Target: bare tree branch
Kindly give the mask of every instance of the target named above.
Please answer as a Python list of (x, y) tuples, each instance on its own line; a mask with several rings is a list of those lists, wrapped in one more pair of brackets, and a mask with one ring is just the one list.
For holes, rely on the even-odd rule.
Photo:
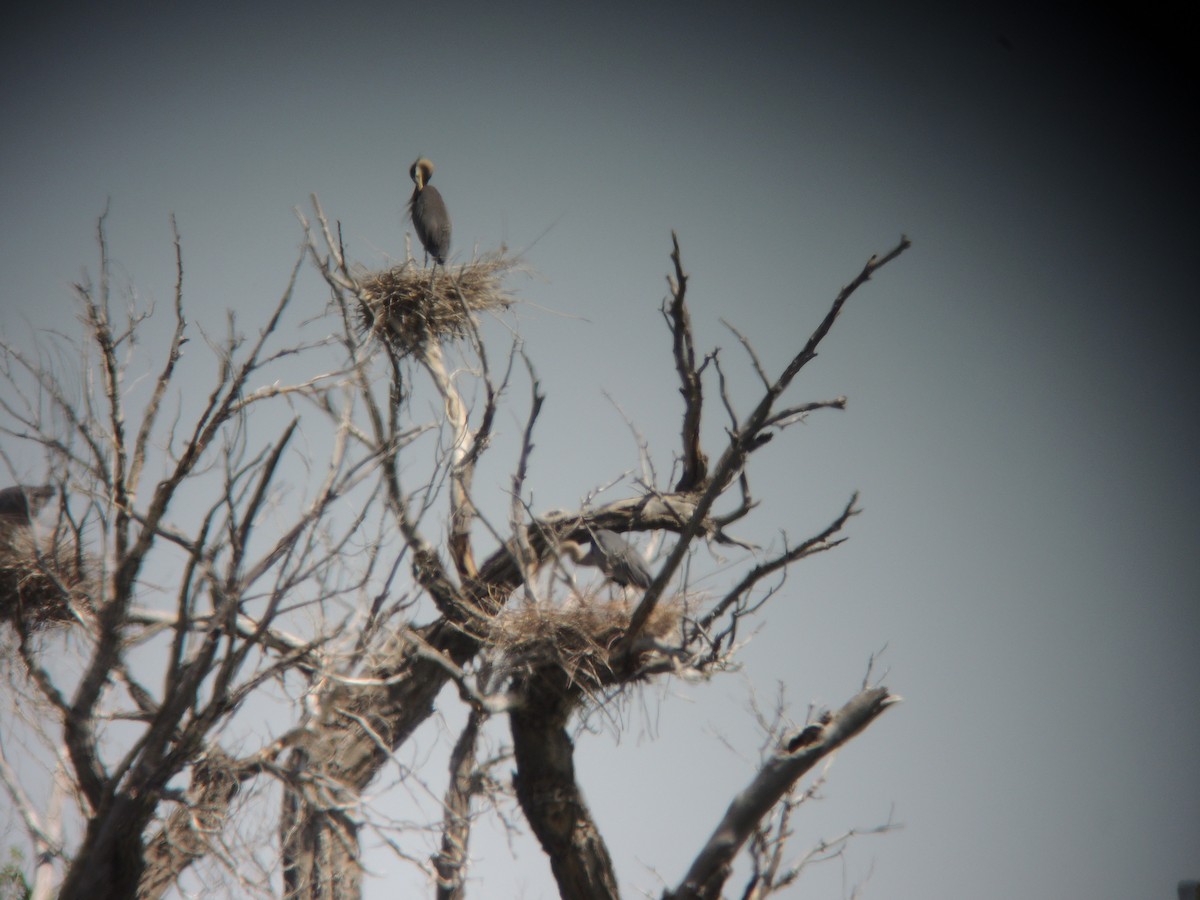
[(516, 770), (514, 782), (519, 803), (549, 860), (562, 897), (603, 900), (618, 897), (616, 876), (611, 857), (574, 776), (574, 746), (564, 727), (567, 716), (574, 705), (576, 692), (563, 683), (563, 672), (537, 671), (516, 688), (527, 700), (510, 714)]
[(480, 729), (486, 714), (473, 708), (450, 756), (450, 781), (446, 789), (444, 821), (441, 849), (434, 859), (437, 876), (437, 900), (461, 900), (466, 896), (465, 881), (469, 857), (468, 848), (471, 824), (471, 800), (478, 790), (476, 783), (476, 750)]
[(690, 519), (680, 533), (680, 539), (632, 616), (629, 631), (616, 650), (617, 659), (627, 653), (661, 597), (666, 585), (680, 565), (691, 541), (698, 535), (713, 504), (745, 466), (747, 457), (771, 437), (763, 434), (776, 402), (803, 367), (817, 355), (817, 348), (838, 317), (846, 301), (877, 270), (901, 254), (911, 245), (907, 238), (902, 238), (898, 245), (881, 258), (872, 256), (857, 277), (839, 293), (825, 317), (800, 351), (765, 392), (755, 409), (731, 435), (727, 446), (715, 467)]
[(671, 259), (675, 272), (674, 278), (667, 277), (672, 296), (663, 305), (663, 316), (667, 319), (673, 338), (673, 354), (685, 404), (682, 431), (683, 470), (675, 487), (676, 492), (693, 491), (703, 485), (707, 476), (707, 458), (702, 449), (700, 432), (703, 403), (702, 374), (704, 365), (697, 367), (690, 317), (685, 298), (688, 278), (683, 269), (677, 235), (673, 230)]
[[(49, 481), (65, 490), (52, 531), (23, 556), (0, 560), (0, 623), (13, 631), (14, 724), (41, 747), (63, 746), (61, 783), (42, 810), (20, 761), (0, 751), (0, 780), (39, 859), (36, 890), (69, 898), (159, 897), (213, 879), (229, 881), (237, 895), (274, 895), (280, 877), (289, 900), (354, 900), (363, 887), (362, 837), (371, 836), (435, 881), (441, 898), (464, 895), (475, 801), (501, 791), (479, 758), (489, 716), (509, 716), (516, 798), (565, 897), (616, 897), (617, 872), (575, 772), (571, 722), (605, 714), (640, 682), (671, 675), (698, 680), (737, 665), (740, 626), (781, 593), (790, 565), (841, 544), (858, 496), (818, 534), (764, 554), (732, 529), (757, 508), (748, 467), (754, 451), (815, 410), (845, 408), (845, 397), (784, 405), (783, 394), (820, 345), (850, 294), (909, 244), (869, 261), (781, 374), (771, 379), (746, 338), (732, 327), (762, 388), (750, 413), (739, 416), (728, 358), (696, 349), (679, 244), (674, 233), (664, 317), (683, 406), (679, 471), (660, 479), (649, 443), (631, 420), (641, 467), (600, 476), (576, 509), (535, 513), (528, 487), (546, 392), (516, 336), (495, 372), (476, 317), (509, 304), (496, 279), (513, 264), (504, 252), (430, 271), (411, 261), (370, 273), (349, 258), (340, 223), (331, 222), (313, 197), (312, 223), (302, 215), (305, 243), (281, 293), (247, 336), (230, 313), (222, 335), (188, 322), (180, 231), (171, 220), (176, 277), (168, 332), (156, 349), (143, 338), (152, 313), (131, 295), (123, 312), (103, 215), (98, 224), (99, 270), (76, 288), (84, 336), (46, 338), (79, 371), (57, 371), (40, 350), (1, 345), (0, 432), (46, 455)], [(735, 854), (750, 841), (757, 897), (795, 879), (782, 853), (791, 806), (776, 806), (818, 760), (858, 733), (897, 697), (867, 687), (838, 713), (787, 736), (731, 808), (673, 896), (717, 896)], [(531, 395), (510, 478), (499, 482), (509, 521), (489, 521), (476, 467), (494, 441), (518, 354), (527, 366)], [(596, 557), (563, 553), (605, 532), (657, 532), (629, 551), (627, 571), (642, 572), (647, 545), (654, 577), (636, 604), (626, 589), (579, 583), (569, 560), (596, 565)], [(444, 795), (395, 755), (428, 723), (446, 686), (455, 688), (468, 720), (457, 742), (434, 735), (452, 774)], [(438, 808), (425, 822), (387, 816), (372, 793), (387, 769)], [(739, 548), (729, 583), (712, 592), (695, 590), (702, 535), (712, 558)], [(329, 292), (325, 315), (294, 323), (301, 273), (311, 266)], [(728, 417), (726, 440), (714, 464), (702, 444), (706, 376), (717, 380), (708, 407)], [(198, 329), (216, 373), (196, 381), (182, 350)], [(260, 853), (264, 803), (274, 808), (279, 860)], [(58, 604), (37, 618), (29, 606), (34, 581)], [(440, 852), (412, 848), (412, 832), (441, 833)], [(329, 321), (334, 334), (302, 331)], [(817, 855), (840, 852), (845, 835)]]
[(664, 898), (719, 898), (734, 857), (749, 838), (758, 824), (801, 777), (823, 758), (859, 733), (899, 699), (883, 688), (862, 691), (819, 725), (809, 726), (795, 736), (764, 763), (752, 781), (732, 802), (721, 822), (695, 859), (681, 883), (673, 890), (664, 893)]

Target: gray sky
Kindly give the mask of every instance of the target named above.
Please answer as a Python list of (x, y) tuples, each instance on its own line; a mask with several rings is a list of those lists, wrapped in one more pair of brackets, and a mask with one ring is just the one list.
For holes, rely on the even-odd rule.
[[(696, 5), (683, 14), (664, 5), (400, 4), (365, 5), (138, 6), (22, 9), (0, 40), (0, 102), (7, 133), (0, 147), (0, 306), (4, 331), (61, 326), (74, 314), (68, 288), (95, 259), (94, 220), (109, 201), (112, 253), (141, 293), (166, 302), (172, 287), (169, 214), (182, 232), (192, 317), (215, 328), (229, 305), (248, 323), (282, 291), (301, 239), (293, 211), (313, 192), (343, 225), (354, 257), (374, 267), (402, 254), (408, 164), (428, 154), (453, 217), (455, 258), (507, 242), (543, 277), (512, 284), (525, 301), (518, 324), (549, 396), (534, 457), (536, 508), (575, 506), (585, 491), (636, 464), (636, 449), (616, 405), (645, 433), (664, 472), (676, 446), (679, 403), (660, 315), (672, 228), (680, 237), (700, 344), (720, 344), (747, 397), (754, 383), (720, 318), (739, 327), (773, 371), (792, 355), (863, 261), (908, 234), (915, 246), (862, 290), (790, 397), (798, 401), (848, 394), (848, 411), (816, 417), (764, 451), (755, 475), (763, 506), (745, 536), (768, 543), (782, 526), (797, 538), (823, 527), (858, 488), (865, 508), (844, 548), (798, 567), (743, 658), (764, 703), (782, 681), (798, 717), (809, 701), (837, 705), (856, 691), (870, 655), (886, 644), (887, 685), (907, 699), (838, 756), (822, 803), (803, 814), (796, 843), (896, 816), (905, 830), (855, 843), (848, 857), (801, 882), (816, 896), (842, 896), (869, 875), (871, 897), (1172, 897), (1176, 880), (1200, 874), (1200, 726), (1196, 319), (1196, 141), (1183, 133), (1195, 102), (1195, 17), (1173, 4), (1143, 4), (1112, 19), (1011, 6), (980, 13), (900, 4)], [(628, 896), (675, 880), (752, 768), (758, 738), (746, 709), (747, 681), (733, 676), (703, 687), (654, 689), (629, 710), (626, 738), (580, 737), (580, 779), (610, 842)], [(548, 870), (530, 839), (513, 869), (502, 839), (482, 836), (479, 896), (552, 896)], [(413, 873), (377, 852), (368, 896), (388, 896)], [(503, 501), (508, 459), (495, 459), (492, 503)], [(315, 316), (326, 299), (314, 284), (303, 301)], [(37, 458), (5, 446), (36, 478)]]

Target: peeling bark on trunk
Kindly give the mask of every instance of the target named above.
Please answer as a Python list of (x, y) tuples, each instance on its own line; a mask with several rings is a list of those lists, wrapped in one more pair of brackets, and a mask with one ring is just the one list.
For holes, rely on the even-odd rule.
[[(356, 827), (342, 810), (350, 809), (389, 757), (431, 714), (435, 698), (448, 679), (445, 669), (430, 660), (409, 656), (371, 675), (384, 680), (407, 668), (409, 675), (393, 684), (334, 692), (329, 699), (330, 708), (324, 722), (313, 723), (314, 737), (305, 748), (293, 750), (288, 763), (297, 780), (285, 791), (280, 823), (285, 888), (287, 900), (350, 900), (359, 896), (361, 878)], [(476, 641), (449, 626), (433, 626), (423, 636), (430, 646), (460, 664), (477, 650)], [(310, 784), (321, 786), (319, 797), (306, 787)]]
[(433, 858), (438, 875), (437, 900), (462, 900), (466, 896), (465, 882), (471, 821), (470, 816), (471, 801), (474, 791), (477, 739), (485, 715), (473, 709), (452, 753), (450, 763), (450, 783), (446, 790), (443, 832), (441, 851)]
[[(283, 821), (287, 823), (281, 836), (285, 865), (283, 875), (285, 900), (356, 900), (361, 894), (361, 867), (358, 855), (357, 825), (346, 812), (334, 806), (339, 798), (330, 797), (328, 791), (312, 785), (311, 792), (297, 787), (285, 792)], [(290, 769), (297, 782), (305, 781), (311, 773), (309, 756), (303, 749), (293, 752)], [(319, 793), (326, 802), (314, 802), (313, 793)]]
[(238, 793), (240, 783), (229, 756), (213, 752), (193, 769), (191, 787), (188, 794), (188, 803), (176, 809), (149, 843), (145, 851), (146, 865), (137, 894), (139, 900), (157, 900), (171, 888), (182, 871), (194, 861), (204, 857), (210, 850), (213, 837), (220, 835), (232, 800)]

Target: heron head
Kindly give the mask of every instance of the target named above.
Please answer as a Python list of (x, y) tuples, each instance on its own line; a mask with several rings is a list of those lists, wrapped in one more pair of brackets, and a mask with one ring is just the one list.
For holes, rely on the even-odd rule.
[(434, 170), (434, 165), (428, 158), (421, 157), (413, 163), (410, 169), (410, 177), (417, 186), (418, 189), (423, 189), (425, 185), (430, 179)]
[(45, 485), (24, 487), (24, 492), (28, 509), (30, 516), (35, 516), (59, 493), (53, 485)]
[(57, 488), (53, 485), (47, 484), (38, 486), (26, 488), (25, 493), (29, 500), (41, 505), (54, 498), (58, 493)]

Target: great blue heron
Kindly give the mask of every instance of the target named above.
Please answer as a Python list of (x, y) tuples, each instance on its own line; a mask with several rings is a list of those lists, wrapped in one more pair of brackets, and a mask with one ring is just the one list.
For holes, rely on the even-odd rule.
[(16, 485), (0, 490), (0, 527), (29, 526), (36, 515), (57, 492), (55, 487), (51, 485), (34, 486)]
[(415, 186), (408, 208), (417, 236), (428, 256), (432, 256), (435, 262), (444, 266), (450, 248), (451, 221), (445, 204), (439, 191), (428, 184), (434, 170), (434, 165), (429, 159), (421, 157), (410, 167), (410, 176)]
[(632, 585), (646, 590), (652, 582), (653, 577), (643, 558), (636, 548), (615, 532), (604, 528), (590, 532), (590, 548), (586, 553), (579, 544), (573, 541), (562, 541), (557, 549), (578, 564), (594, 566), (600, 569), (614, 582), (622, 587)]

